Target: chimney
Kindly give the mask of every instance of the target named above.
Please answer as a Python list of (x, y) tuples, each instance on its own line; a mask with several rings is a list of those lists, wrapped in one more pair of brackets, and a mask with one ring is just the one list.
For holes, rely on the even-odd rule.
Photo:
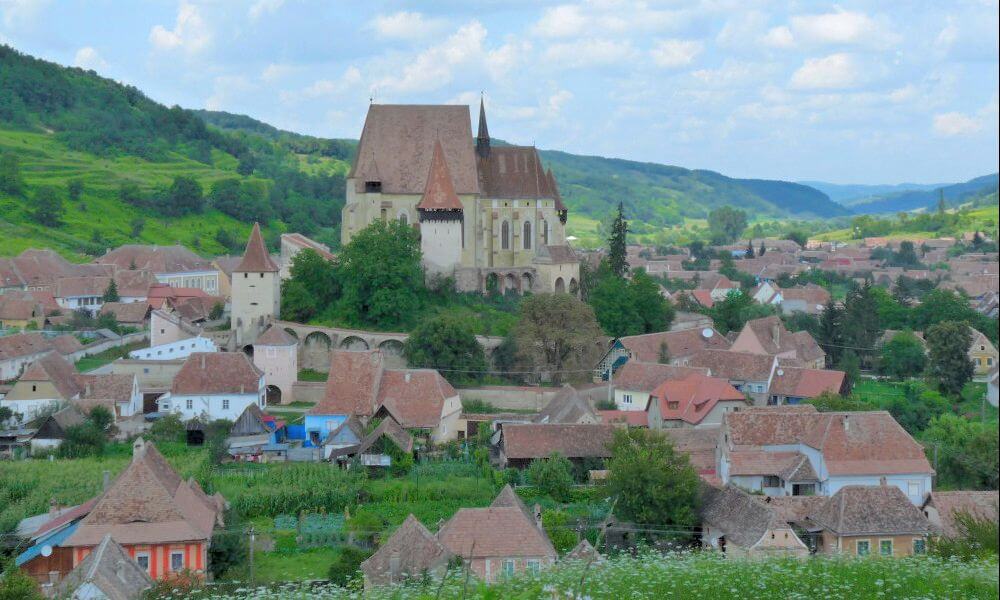
[(102, 482), (102, 490), (107, 491), (110, 486), (110, 471), (104, 470), (102, 474), (103, 481)]

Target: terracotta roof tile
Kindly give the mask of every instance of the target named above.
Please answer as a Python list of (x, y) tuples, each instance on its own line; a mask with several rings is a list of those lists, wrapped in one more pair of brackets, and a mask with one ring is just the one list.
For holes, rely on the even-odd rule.
[(503, 452), (508, 459), (529, 459), (544, 458), (556, 452), (567, 458), (600, 457), (610, 457), (610, 447), (615, 426), (603, 424), (508, 424), (503, 426), (502, 433)]
[(298, 341), (282, 328), (273, 325), (257, 338), (254, 344), (256, 346), (292, 346), (297, 345)]
[(940, 520), (940, 531), (943, 536), (954, 538), (962, 535), (956, 519), (959, 514), (964, 513), (977, 519), (997, 522), (998, 518), (998, 504), (1000, 497), (997, 490), (992, 491), (935, 491), (930, 493), (927, 503), (937, 509)]
[(402, 577), (420, 577), (425, 573), (447, 564), (451, 554), (445, 546), (411, 513), (373, 555), (361, 563), (360, 568), (370, 584), (381, 585), (400, 582)]
[(682, 421), (690, 425), (698, 425), (720, 401), (735, 401), (746, 402), (745, 396), (731, 385), (726, 380), (699, 374), (693, 374), (683, 379), (663, 381), (652, 393), (651, 402), (657, 401), (661, 417), (664, 421), (671, 420)]
[(323, 399), (307, 411), (308, 415), (343, 415), (372, 416), (377, 408), (377, 391), (384, 369), (382, 353), (376, 351), (333, 351), (328, 378)]
[(171, 388), (171, 393), (175, 395), (200, 394), (257, 393), (262, 373), (243, 352), (211, 352), (209, 353), (192, 353), (186, 360), (174, 379)]
[(756, 545), (770, 529), (789, 529), (789, 525), (783, 521), (779, 512), (764, 504), (759, 502), (750, 494), (733, 486), (726, 486), (720, 489), (712, 486), (705, 486), (701, 511), (702, 520), (713, 528), (721, 530), (727, 539), (743, 548), (749, 549)]
[(689, 365), (708, 368), (712, 376), (725, 378), (731, 381), (769, 381), (775, 358), (766, 354), (756, 354), (745, 352), (735, 352), (724, 350), (715, 350), (709, 349), (700, 352), (690, 359)]
[(842, 371), (780, 366), (776, 371), (770, 389), (770, 394), (804, 398), (814, 398), (825, 392), (839, 393), (843, 385), (846, 374)]
[(76, 374), (76, 369), (57, 352), (50, 352), (30, 364), (21, 376), (18, 381), (33, 382), (51, 382), (62, 396), (62, 400), (69, 400), (79, 394), (82, 390), (75, 378)]
[(691, 375), (698, 374), (708, 375), (707, 369), (698, 367), (666, 365), (653, 362), (642, 362), (635, 360), (629, 360), (615, 372), (612, 382), (617, 389), (637, 391), (651, 392), (664, 381), (672, 379), (682, 379)]
[(5, 336), (0, 336), (0, 360), (10, 360), (42, 353), (50, 350), (53, 348), (49, 340), (39, 333), (22, 333)]
[(258, 273), (267, 272), (278, 272), (279, 270), (268, 252), (263, 240), (258, 223), (255, 222), (251, 231), (243, 258), (233, 272), (249, 272)]
[(405, 370), (384, 370), (379, 382), (376, 400), (378, 406), (383, 407), (405, 428), (434, 428), (440, 424), (445, 400), (457, 396), (457, 392), (437, 371), (426, 369), (409, 369)]
[(519, 557), (556, 559), (557, 555), (544, 532), (518, 508), (506, 507), (462, 508), (443, 525), (437, 536), (439, 540), (451, 553), (467, 559), (478, 558), (508, 558)]
[(434, 148), (424, 191), (422, 198), (417, 206), (417, 210), (430, 210), (435, 211), (439, 210), (458, 211), (463, 209), (462, 204), (455, 192), (450, 174), (440, 141), (434, 142)]
[(130, 303), (112, 302), (106, 302), (101, 307), (100, 314), (111, 314), (115, 316), (116, 321), (123, 324), (142, 324), (148, 319), (151, 308), (148, 302), (134, 302)]
[(930, 533), (930, 525), (920, 509), (911, 502), (903, 492), (896, 485), (882, 485), (878, 486), (844, 486), (808, 517), (815, 523), (839, 535), (890, 535), (913, 534), (918, 535)]
[(122, 270), (135, 269), (160, 274), (214, 270), (210, 262), (200, 257), (183, 246), (179, 245), (165, 246), (131, 244), (121, 246), (96, 259), (94, 263), (113, 265)]

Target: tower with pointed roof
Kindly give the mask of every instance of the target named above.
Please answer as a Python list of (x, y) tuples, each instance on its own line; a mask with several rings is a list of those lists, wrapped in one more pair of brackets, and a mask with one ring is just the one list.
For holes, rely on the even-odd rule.
[(478, 156), (482, 159), (488, 158), (490, 151), (490, 141), (485, 112), (484, 99), (481, 98), (479, 115), (478, 130), (476, 141), (476, 151)]
[(463, 206), (456, 193), (440, 141), (435, 141), (434, 149), (423, 195), (417, 206), (420, 224), (421, 248), (425, 267), (429, 273), (450, 276), (454, 274), (455, 267), (461, 263), (462, 231), (464, 216)]
[(269, 254), (261, 234), (259, 226), (256, 222), (252, 230), (242, 259), (232, 274), (231, 323), (233, 340), (237, 347), (243, 347), (254, 342), (259, 334), (264, 331), (271, 322), (277, 319), (280, 312), (280, 285), (279, 268)]

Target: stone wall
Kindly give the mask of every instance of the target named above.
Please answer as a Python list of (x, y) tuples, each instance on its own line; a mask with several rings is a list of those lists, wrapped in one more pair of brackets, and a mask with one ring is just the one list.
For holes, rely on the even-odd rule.
[(542, 410), (558, 392), (560, 388), (550, 387), (506, 386), (485, 386), (483, 387), (458, 389), (459, 395), (463, 402), (475, 400), (483, 401), (498, 409), (511, 410)]

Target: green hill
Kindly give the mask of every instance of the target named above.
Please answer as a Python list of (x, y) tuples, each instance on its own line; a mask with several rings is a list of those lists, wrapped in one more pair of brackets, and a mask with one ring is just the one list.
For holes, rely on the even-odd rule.
[(991, 195), (995, 197), (998, 187), (998, 174), (994, 173), (969, 180), (965, 182), (942, 186), (931, 189), (902, 191), (863, 199), (849, 203), (849, 208), (857, 214), (895, 213), (902, 211), (910, 211), (935, 207), (942, 194), (948, 206), (958, 206), (963, 204), (976, 202)]

